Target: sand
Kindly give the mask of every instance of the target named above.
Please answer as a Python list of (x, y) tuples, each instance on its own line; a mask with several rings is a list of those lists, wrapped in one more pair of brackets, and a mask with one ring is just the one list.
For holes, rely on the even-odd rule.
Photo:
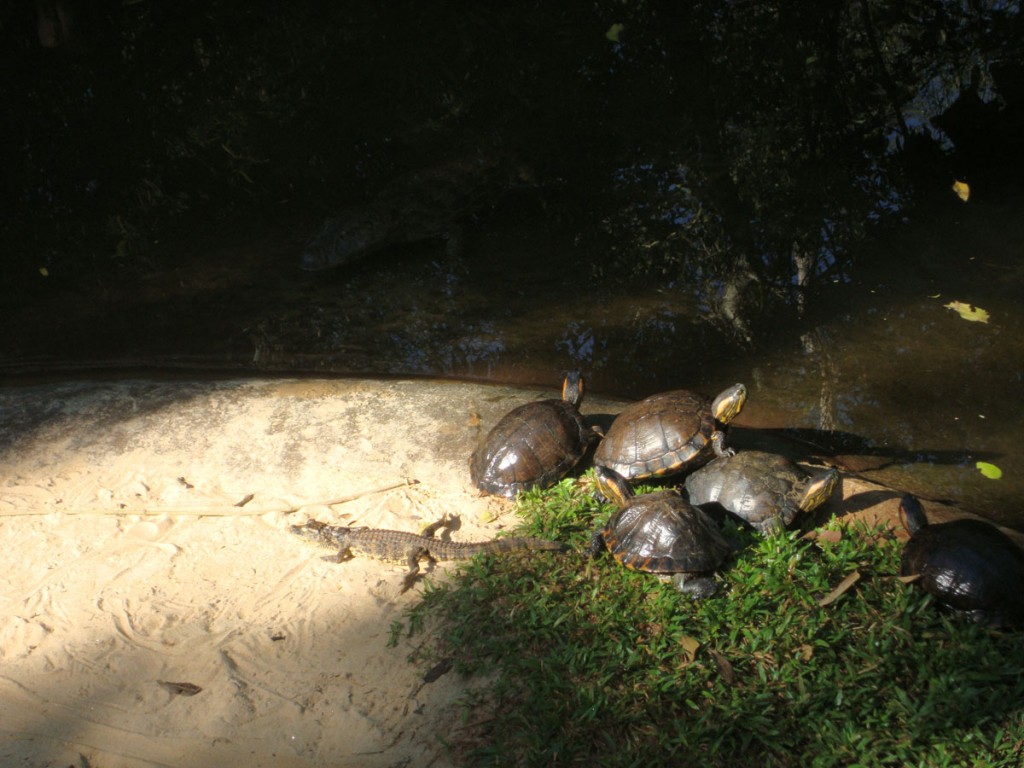
[[(466, 462), (483, 424), (532, 394), (442, 382), (291, 381), (249, 382), (128, 381), (31, 386), (0, 391), (0, 544), (6, 560), (0, 584), (0, 764), (34, 766), (444, 766), (450, 763), (443, 743), (460, 724), (459, 694), (468, 684), (453, 673), (424, 684), (424, 665), (406, 660), (429, 636), (404, 637), (390, 648), (391, 627), (417, 599), (417, 589), (403, 593), (403, 567), (358, 559), (339, 563), (333, 554), (291, 534), (287, 527), (306, 518), (415, 531), (445, 514), (459, 515), (456, 540), (484, 540), (512, 521), (507, 501), (480, 497), (470, 486)], [(331, 507), (317, 502), (356, 497)]]

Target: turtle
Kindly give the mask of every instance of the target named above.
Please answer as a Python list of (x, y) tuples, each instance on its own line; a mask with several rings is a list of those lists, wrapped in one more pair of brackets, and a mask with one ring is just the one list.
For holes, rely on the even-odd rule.
[(665, 476), (698, 466), (714, 455), (721, 456), (731, 454), (724, 446), (725, 436), (721, 429), (739, 413), (745, 401), (747, 392), (744, 384), (736, 384), (723, 391), (713, 401), (689, 390), (675, 390), (657, 394), (630, 405), (617, 416), (595, 452), (594, 464), (612, 469), (630, 481)]
[(902, 497), (899, 509), (901, 520), (911, 536), (903, 549), (899, 574), (904, 577), (915, 577), (914, 582), (955, 613), (963, 615), (980, 624), (1007, 627), (1024, 627), (1024, 551), (994, 525), (978, 519), (963, 519), (930, 525), (918, 499), (909, 494)]
[(599, 466), (594, 471), (596, 484), (601, 494), (619, 507), (605, 523), (594, 532), (588, 552), (592, 558), (605, 547), (621, 565), (632, 570), (670, 576), (679, 590), (695, 598), (708, 597), (717, 591), (718, 585), (712, 574), (731, 552), (732, 548), (709, 515), (691, 504), (675, 489), (637, 495), (627, 481), (614, 470)]
[(476, 449), (470, 458), (470, 473), (473, 484), (488, 493), (512, 498), (521, 491), (552, 486), (568, 474), (582, 458), (595, 434), (585, 423), (578, 409), (583, 397), (584, 381), (578, 373), (569, 373), (563, 382), (562, 399), (550, 399), (528, 403), (517, 407), (502, 417)]
[(783, 456), (759, 451), (742, 451), (732, 457), (716, 458), (687, 477), (685, 483), (690, 502), (699, 506), (716, 502), (764, 534), (779, 533), (791, 524), (800, 512), (811, 512), (828, 499), (839, 481), (839, 472), (834, 469), (826, 469), (813, 474)]

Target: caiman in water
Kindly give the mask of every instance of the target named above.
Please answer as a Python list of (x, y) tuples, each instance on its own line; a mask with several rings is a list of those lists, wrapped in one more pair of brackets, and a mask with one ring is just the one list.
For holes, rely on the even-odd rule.
[(308, 244), (299, 266), (306, 270), (319, 270), (351, 263), (375, 251), (393, 245), (439, 238), (447, 239), (449, 252), (457, 250), (459, 237), (458, 220), (493, 203), (510, 188), (513, 176), (508, 163), (485, 157), (474, 157), (444, 163), (421, 171), (388, 185), (370, 202), (347, 209), (338, 216), (328, 219), (319, 234)]
[(529, 550), (538, 551), (564, 551), (565, 547), (559, 542), (535, 538), (504, 538), (481, 542), (453, 542), (434, 538), (435, 531), (448, 524), (448, 519), (443, 519), (432, 524), (420, 534), (392, 530), (363, 527), (333, 526), (310, 518), (304, 525), (290, 527), (293, 533), (321, 544), (339, 549), (339, 560), (346, 560), (358, 555), (371, 557), (382, 561), (407, 564), (409, 569), (404, 580), (404, 590), (412, 586), (419, 574), (419, 560), (425, 558), (432, 561), (467, 559), (479, 554), (495, 554)]

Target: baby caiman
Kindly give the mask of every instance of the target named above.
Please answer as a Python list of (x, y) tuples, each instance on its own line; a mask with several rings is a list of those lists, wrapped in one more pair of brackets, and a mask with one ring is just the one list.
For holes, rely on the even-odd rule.
[(293, 533), (339, 550), (339, 560), (345, 560), (360, 555), (388, 562), (408, 564), (408, 569), (404, 581), (404, 590), (412, 586), (419, 574), (419, 561), (423, 558), (433, 561), (468, 559), (479, 554), (495, 554), (529, 550), (538, 551), (564, 551), (565, 546), (559, 542), (536, 538), (504, 538), (481, 542), (453, 542), (434, 538), (434, 533), (449, 522), (445, 518), (427, 527), (422, 535), (408, 532), (364, 527), (332, 526), (310, 518), (304, 525), (290, 526)]

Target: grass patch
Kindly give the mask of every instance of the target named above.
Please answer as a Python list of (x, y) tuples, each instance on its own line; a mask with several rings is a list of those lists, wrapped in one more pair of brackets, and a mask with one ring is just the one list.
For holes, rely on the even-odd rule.
[[(517, 508), (524, 521), (517, 534), (557, 538), (572, 545), (570, 554), (478, 558), (460, 567), (451, 581), (428, 584), (421, 602), (410, 610), (406, 629), (413, 632), (429, 617), (439, 636), (423, 666), (451, 658), (458, 674), (493, 674), (495, 682), (483, 693), (467, 694), (466, 727), (451, 742), (457, 758), (469, 765), (736, 766), (873, 766), (1020, 765), (1024, 744), (1024, 647), (1019, 636), (997, 633), (942, 614), (924, 594), (897, 581), (900, 543), (883, 531), (829, 524), (843, 535), (833, 543), (806, 542), (793, 533), (769, 539), (736, 531), (745, 545), (723, 571), (724, 588), (713, 598), (696, 603), (653, 576), (630, 572), (605, 555), (591, 562), (581, 555), (596, 524), (609, 514), (571, 480), (553, 489), (524, 495)], [(861, 579), (833, 603), (820, 608), (818, 602), (855, 570)]]

